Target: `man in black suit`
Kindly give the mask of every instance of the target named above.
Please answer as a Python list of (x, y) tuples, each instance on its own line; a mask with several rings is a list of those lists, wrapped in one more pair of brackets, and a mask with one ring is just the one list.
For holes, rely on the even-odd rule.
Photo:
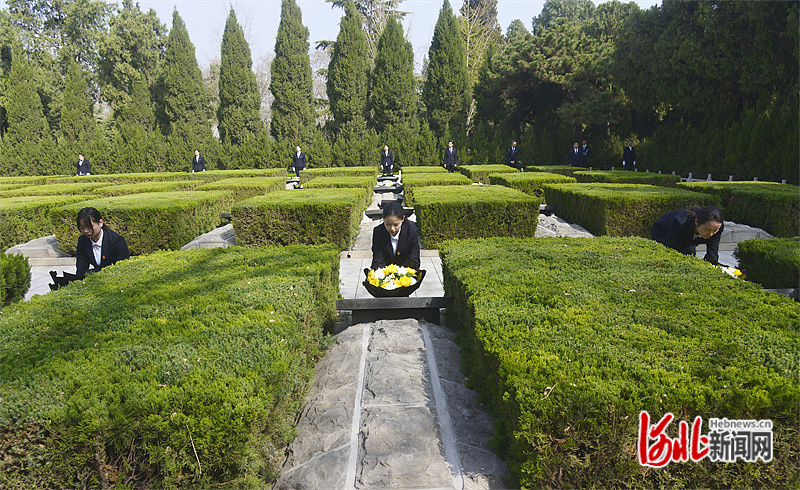
[(394, 167), (393, 160), (393, 154), (389, 149), (388, 145), (385, 145), (380, 158), (381, 171), (383, 175), (392, 175), (393, 167)]
[(99, 213), (95, 208), (87, 207), (78, 212), (77, 224), (81, 233), (76, 250), (76, 275), (81, 278), (88, 272), (96, 272), (107, 266), (130, 257), (129, 250), (125, 239), (104, 225)]
[(91, 175), (91, 165), (89, 161), (85, 159), (85, 155), (79, 152), (77, 166), (76, 175), (80, 176), (85, 175)]
[(306, 155), (301, 150), (300, 146), (296, 146), (296, 150), (292, 157), (292, 166), (294, 170), (296, 177), (299, 178), (299, 174), (300, 170), (304, 170), (306, 167)]
[(572, 149), (569, 154), (568, 158), (568, 162), (569, 166), (579, 166), (581, 160), (579, 144), (575, 142)]
[(372, 249), (373, 258), (370, 268), (374, 270), (390, 264), (396, 264), (400, 266), (411, 267), (418, 270), (420, 265), (420, 245), (419, 234), (416, 226), (406, 219), (403, 207), (395, 202), (391, 202), (383, 207), (383, 223), (373, 228)]
[(196, 155), (192, 159), (192, 173), (196, 172), (205, 171), (205, 162), (204, 158), (200, 153), (198, 149), (195, 149), (194, 154)]
[(587, 168), (590, 166), (591, 153), (592, 151), (586, 139), (582, 139), (582, 144), (580, 149), (581, 155), (581, 159), (580, 166)]
[(521, 168), (519, 161), (520, 150), (517, 147), (517, 141), (512, 141), (511, 145), (506, 152), (506, 156), (507, 164), (512, 167), (517, 168)]
[(448, 145), (448, 149), (445, 150), (444, 155), (443, 161), (443, 165), (448, 171), (452, 173), (455, 169), (457, 165), (457, 150), (453, 146), (453, 142), (449, 140)]
[(636, 164), (636, 149), (632, 144), (632, 140), (629, 140), (623, 150), (623, 158), (622, 165), (624, 170), (634, 171)]

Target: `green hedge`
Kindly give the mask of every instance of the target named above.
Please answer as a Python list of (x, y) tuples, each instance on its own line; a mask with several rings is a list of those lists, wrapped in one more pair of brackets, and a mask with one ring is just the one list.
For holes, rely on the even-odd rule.
[(524, 167), (524, 172), (543, 172), (554, 173), (569, 176), (573, 176), (574, 172), (587, 170), (582, 167), (563, 165), (546, 165), (544, 166), (528, 166)]
[(474, 186), (429, 186), (416, 189), (414, 195), (414, 210), (422, 241), (427, 248), (435, 249), (444, 240), (463, 238), (474, 238), (504, 236), (517, 237), (534, 236), (537, 227), (540, 201), (520, 191), (503, 186), (489, 185), (476, 185)]
[(138, 173), (96, 174), (85, 176), (76, 176), (66, 177), (56, 176), (47, 178), (47, 184), (80, 183), (92, 182), (101, 183), (129, 184), (159, 181), (180, 180), (186, 179), (187, 174), (183, 172), (140, 172)]
[(46, 183), (48, 178), (47, 176), (0, 176), (0, 184), (30, 185), (41, 185)]
[[(481, 393), (497, 423), (498, 447), (523, 488), (563, 487), (568, 488), (783, 488), (796, 487), (798, 476), (797, 420), (800, 416), (797, 345), (800, 316), (795, 302), (714, 269), (711, 265), (640, 238), (590, 238), (486, 239), (447, 242), (441, 246), (445, 294), (456, 301), (448, 311), (448, 324), (463, 329), (461, 344), (468, 384)], [(637, 461), (638, 414), (644, 409), (657, 421), (669, 411), (677, 417), (667, 432), (676, 438), (678, 421), (692, 422), (695, 416), (703, 416), (702, 434), (708, 434), (708, 417), (774, 421), (774, 458), (771, 463), (676, 462), (658, 470), (642, 468)]]
[(11, 246), (27, 242), (34, 239), (55, 234), (55, 230), (50, 215), (51, 209), (63, 206), (72, 203), (91, 199), (91, 196), (79, 195), (61, 195), (59, 196), (28, 196), (0, 199), (0, 251), (4, 251)]
[(761, 284), (763, 288), (773, 289), (796, 288), (800, 287), (800, 237), (792, 238), (756, 239), (745, 240), (738, 243), (734, 254), (739, 264), (739, 268), (748, 280)]
[(413, 206), (413, 193), (415, 188), (421, 188), (427, 186), (445, 186), (458, 185), (460, 186), (473, 184), (472, 180), (460, 173), (451, 173), (447, 172), (442, 174), (436, 173), (423, 173), (407, 175), (403, 175), (402, 182), (404, 192), (405, 200), (407, 206)]
[(79, 234), (76, 224), (76, 217), (79, 210), (87, 206), (95, 207), (100, 213), (106, 225), (124, 237), (132, 255), (137, 255), (165, 249), (176, 250), (200, 235), (212, 230), (220, 224), (220, 214), (229, 210), (233, 199), (231, 193), (226, 191), (187, 191), (138, 194), (93, 199), (72, 204), (53, 209), (51, 215), (55, 228), (55, 234), (61, 249), (68, 253), (74, 253)]
[(274, 177), (247, 177), (229, 178), (218, 180), (204, 184), (195, 189), (199, 191), (224, 190), (232, 191), (236, 202), (262, 195), (272, 192), (286, 189), (286, 178), (282, 176), (276, 176)]
[(578, 184), (544, 184), (543, 188), (549, 204), (556, 206), (555, 215), (569, 222), (577, 224), (596, 235), (650, 237), (650, 230), (656, 219), (666, 212), (676, 209), (695, 206), (719, 205), (718, 196), (691, 192), (685, 190), (640, 184)]
[(208, 170), (203, 172), (199, 172), (184, 174), (184, 178), (196, 179), (203, 180), (207, 182), (212, 182), (218, 180), (230, 178), (268, 177), (287, 177), (287, 172), (285, 168), (265, 168), (261, 169), (244, 169), (222, 170)]
[(21, 300), (30, 288), (31, 280), (30, 266), (27, 258), (22, 255), (10, 255), (0, 254), (0, 307), (8, 305)]
[(333, 243), (343, 250), (347, 248), (354, 239), (366, 207), (363, 190), (354, 188), (332, 188), (328, 189), (303, 189), (278, 191), (262, 196), (239, 202), (232, 209), (232, 221), (238, 244), (248, 246)]
[(507, 173), (491, 174), (489, 177), (490, 184), (497, 185), (501, 185), (516, 189), (541, 199), (543, 203), (546, 202), (544, 193), (542, 188), (542, 184), (547, 183), (572, 183), (577, 182), (575, 178), (559, 174), (544, 172), (524, 172), (511, 174)]
[(473, 181), (488, 184), (490, 174), (494, 174), (507, 173), (512, 174), (521, 172), (517, 169), (504, 164), (485, 164), (483, 165), (465, 165), (457, 167), (457, 170), (468, 177)]
[(680, 187), (700, 192), (717, 194), (721, 197), (725, 218), (735, 222), (761, 228), (775, 236), (784, 237), (791, 237), (800, 235), (800, 187), (792, 185), (769, 182), (693, 182), (677, 184)]
[(364, 177), (369, 176), (375, 179), (378, 172), (377, 167), (367, 166), (360, 166), (358, 167), (340, 167), (318, 168), (310, 168), (300, 172), (300, 180), (304, 183), (313, 178), (320, 177)]
[(584, 170), (575, 172), (573, 174), (577, 181), (583, 183), (594, 183), (598, 182), (609, 183), (621, 183), (646, 184), (669, 187), (673, 187), (680, 182), (680, 176), (676, 175), (644, 172), (635, 172), (622, 170), (604, 171), (592, 171)]
[(352, 177), (346, 176), (326, 176), (324, 177), (316, 177), (308, 181), (304, 186), (306, 189), (323, 188), (363, 188), (365, 191), (365, 200), (368, 205), (372, 203), (373, 191), (376, 181), (375, 176), (356, 176)]
[(91, 194), (94, 190), (102, 187), (111, 185), (110, 183), (92, 182), (84, 182), (80, 183), (72, 183), (54, 184), (34, 185), (10, 190), (0, 191), (0, 199), (4, 198), (28, 196), (51, 196)]
[(446, 169), (442, 166), (409, 166), (401, 169), (403, 175), (409, 175), (421, 173), (448, 173)]
[(174, 181), (156, 181), (114, 185), (99, 188), (94, 190), (95, 194), (107, 197), (134, 194), (157, 192), (182, 191), (195, 189), (201, 182), (194, 180), (176, 180)]
[(333, 322), (338, 288), (338, 251), (330, 245), (251, 249), (235, 247), (179, 252), (160, 252), (124, 261), (56, 292), (35, 297), (23, 307), (14, 305), (3, 310), (0, 346), (0, 488), (269, 488), (278, 470), (315, 364), (327, 343), (322, 331)]

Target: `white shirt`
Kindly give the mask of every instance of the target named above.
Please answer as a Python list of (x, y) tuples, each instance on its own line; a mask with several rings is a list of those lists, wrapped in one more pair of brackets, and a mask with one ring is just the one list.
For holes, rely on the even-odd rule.
[(95, 259), (95, 263), (99, 266), (101, 263), (102, 253), (101, 255), (103, 236), (103, 231), (101, 228), (100, 232), (100, 236), (97, 242), (92, 242), (92, 249)]
[(390, 233), (390, 238), (392, 246), (393, 254), (394, 255), (396, 255), (399, 244), (399, 237), (401, 230), (399, 230), (396, 236), (392, 236)]

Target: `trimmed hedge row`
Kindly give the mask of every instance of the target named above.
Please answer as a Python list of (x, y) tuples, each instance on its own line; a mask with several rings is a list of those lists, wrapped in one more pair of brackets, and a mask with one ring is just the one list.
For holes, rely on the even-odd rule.
[(84, 182), (80, 183), (49, 184), (39, 185), (32, 185), (10, 190), (0, 191), (0, 199), (4, 198), (28, 196), (52, 196), (75, 195), (91, 194), (96, 189), (111, 185), (113, 183), (105, 182)]
[(718, 196), (691, 192), (686, 190), (639, 184), (578, 184), (544, 184), (543, 188), (549, 204), (556, 207), (555, 214), (568, 222), (578, 224), (590, 232), (596, 235), (649, 237), (652, 225), (659, 216), (671, 210), (694, 206), (720, 205)]
[(610, 183), (623, 183), (646, 184), (669, 187), (673, 187), (680, 182), (680, 176), (676, 175), (644, 172), (635, 172), (622, 170), (604, 171), (593, 171), (583, 170), (572, 173), (579, 183), (593, 183), (597, 182)]
[(91, 199), (91, 196), (79, 195), (61, 195), (59, 196), (28, 196), (0, 199), (0, 251), (4, 251), (8, 248), (38, 238), (55, 234), (55, 230), (50, 215), (52, 209), (68, 204)]
[(583, 167), (570, 166), (566, 165), (544, 165), (542, 166), (527, 166), (523, 168), (527, 172), (543, 172), (554, 173), (569, 176), (573, 176), (574, 172), (588, 170)]
[(39, 185), (43, 184), (47, 182), (48, 176), (15, 176), (11, 177), (7, 176), (0, 176), (0, 184), (8, 184), (35, 185)]
[(522, 191), (541, 199), (543, 203), (546, 202), (545, 196), (542, 188), (542, 184), (547, 183), (572, 183), (577, 182), (575, 178), (559, 174), (544, 172), (525, 172), (512, 174), (507, 173), (493, 174), (489, 175), (490, 184), (497, 185), (501, 185)]
[(414, 211), (420, 232), (421, 240), (427, 248), (436, 249), (442, 241), (452, 239), (506, 236), (513, 237), (533, 237), (537, 228), (540, 201), (520, 191), (503, 186), (487, 185), (473, 186), (430, 186), (417, 188), (414, 193)]
[(274, 481), (315, 364), (327, 344), (322, 331), (333, 322), (338, 285), (338, 252), (332, 245), (249, 249), (241, 247), (156, 253), (126, 260), (62, 289), (4, 309), (0, 318), (0, 474), (0, 488), (209, 488), (228, 485), (232, 488), (267, 488)]
[(448, 173), (446, 169), (442, 166), (409, 166), (401, 169), (403, 175), (409, 175), (421, 173)]
[(473, 184), (472, 180), (460, 173), (448, 173), (423, 173), (407, 175), (403, 175), (402, 182), (406, 206), (413, 206), (413, 195), (414, 189), (429, 186), (449, 186), (456, 185), (460, 186)]
[(207, 182), (212, 182), (218, 180), (230, 178), (265, 177), (287, 177), (287, 170), (284, 168), (263, 168), (261, 169), (244, 169), (222, 170), (208, 170), (203, 172), (187, 173), (182, 173), (186, 178), (203, 180)]
[(769, 182), (738, 182), (705, 182), (679, 183), (679, 187), (701, 192), (720, 195), (726, 219), (739, 223), (761, 228), (773, 235), (781, 237), (791, 237), (800, 235), (800, 187), (792, 185)]
[(182, 180), (187, 178), (187, 174), (183, 172), (140, 172), (138, 173), (98, 174), (94, 174), (86, 176), (59, 176), (47, 177), (46, 184), (84, 183), (88, 182), (122, 184), (129, 184), (160, 181), (177, 180)]
[(792, 238), (756, 239), (745, 240), (737, 244), (734, 254), (739, 264), (739, 269), (744, 273), (747, 280), (761, 284), (763, 288), (773, 289), (796, 288), (800, 287), (800, 237)]
[(30, 266), (27, 258), (22, 255), (10, 255), (0, 254), (0, 307), (8, 305), (21, 300), (30, 288), (31, 280)]
[(93, 199), (72, 204), (53, 209), (51, 215), (55, 228), (55, 234), (61, 249), (68, 253), (74, 253), (79, 234), (76, 224), (76, 217), (79, 210), (87, 206), (95, 207), (100, 213), (105, 224), (125, 238), (132, 255), (137, 255), (165, 249), (176, 250), (198, 236), (215, 228), (220, 224), (220, 214), (230, 209), (233, 199), (230, 191), (188, 191), (139, 194)]
[(263, 195), (272, 192), (286, 189), (286, 178), (282, 176), (277, 176), (273, 177), (247, 177), (227, 178), (207, 183), (199, 186), (194, 190), (203, 191), (207, 191), (224, 190), (233, 192), (235, 202), (248, 199), (252, 197)]
[(95, 194), (108, 197), (133, 194), (149, 193), (156, 192), (182, 191), (194, 189), (202, 183), (195, 180), (177, 180), (173, 181), (156, 181), (132, 183), (106, 186), (94, 190)]
[(352, 177), (340, 176), (326, 176), (324, 177), (316, 177), (308, 181), (304, 186), (306, 189), (325, 188), (363, 188), (365, 192), (365, 200), (368, 206), (372, 202), (373, 190), (376, 180), (374, 176), (356, 176)]
[(340, 167), (318, 168), (307, 169), (300, 172), (300, 179), (302, 184), (313, 178), (318, 177), (364, 177), (369, 176), (373, 178), (373, 182), (377, 175), (378, 171), (376, 167), (368, 166), (363, 166), (359, 167)]
[(235, 204), (232, 209), (232, 222), (236, 234), (237, 244), (249, 246), (333, 243), (343, 250), (349, 247), (356, 235), (366, 206), (363, 189), (354, 188), (332, 188), (328, 189), (303, 189), (278, 191), (262, 196), (252, 198)]
[(504, 164), (487, 164), (483, 165), (465, 165), (457, 167), (457, 170), (468, 177), (473, 181), (489, 184), (490, 174), (507, 174), (519, 173), (521, 172), (517, 169)]
[[(505, 450), (504, 457), (523, 488), (563, 487), (583, 488), (612, 486), (625, 488), (698, 487), (752, 487), (785, 488), (797, 486), (798, 470), (797, 420), (800, 416), (797, 345), (800, 316), (795, 301), (759, 290), (755, 285), (733, 278), (703, 262), (641, 238), (601, 238), (489, 239), (445, 242), (441, 247), (445, 294), (455, 299), (447, 323), (462, 328), (461, 343), (469, 385), (481, 393), (497, 423), (499, 446)], [(677, 420), (692, 421), (695, 416), (738, 419), (770, 419), (774, 424), (773, 462), (713, 463), (709, 461), (676, 463), (657, 470), (641, 467), (637, 459), (638, 414), (647, 410), (655, 422), (671, 411), (677, 419), (666, 432), (677, 438)]]

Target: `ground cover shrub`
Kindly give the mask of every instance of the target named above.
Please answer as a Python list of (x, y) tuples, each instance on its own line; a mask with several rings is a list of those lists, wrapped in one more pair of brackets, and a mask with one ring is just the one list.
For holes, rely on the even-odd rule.
[(159, 181), (180, 180), (186, 179), (187, 174), (183, 172), (138, 172), (136, 173), (96, 174), (85, 176), (61, 176), (47, 177), (47, 184), (82, 183), (89, 182), (124, 184), (128, 184)]
[(458, 166), (457, 170), (468, 177), (474, 182), (489, 183), (489, 175), (492, 174), (509, 173), (507, 174), (519, 173), (521, 172), (517, 169), (504, 164), (485, 164), (483, 165), (468, 165)]
[(186, 174), (187, 178), (203, 180), (207, 182), (230, 178), (266, 177), (287, 177), (287, 172), (286, 168), (263, 168), (259, 169), (243, 169), (221, 170), (211, 170)]
[(17, 189), (28, 186), (31, 184), (26, 184), (20, 183), (16, 184), (10, 183), (12, 184), (0, 184), (0, 191), (10, 190), (15, 189)]
[(502, 186), (488, 185), (472, 185), (470, 186), (427, 186), (416, 189), (414, 196), (414, 210), (422, 241), (427, 248), (436, 249), (442, 241), (451, 239), (505, 236), (518, 237), (534, 236), (537, 227), (540, 201), (536, 198), (517, 190)]
[(406, 205), (413, 206), (413, 195), (414, 189), (429, 186), (447, 186), (456, 185), (460, 186), (473, 184), (472, 180), (460, 173), (424, 173), (403, 175), (402, 182)]
[(563, 165), (538, 165), (536, 166), (528, 166), (524, 167), (524, 172), (543, 172), (554, 173), (569, 176), (573, 176), (574, 172), (587, 170), (586, 168), (573, 166)]
[(38, 185), (45, 184), (48, 178), (47, 176), (0, 176), (0, 184), (28, 185)]
[(409, 166), (401, 169), (403, 175), (409, 175), (421, 173), (447, 173), (447, 170), (442, 166)]
[(356, 167), (338, 167), (316, 168), (310, 168), (300, 172), (300, 179), (303, 184), (312, 178), (321, 177), (364, 177), (369, 176), (373, 177), (373, 182), (376, 177), (378, 172), (377, 168), (372, 166), (360, 166)]
[(543, 188), (549, 204), (555, 206), (555, 214), (566, 221), (580, 225), (590, 232), (596, 235), (649, 237), (652, 225), (659, 216), (671, 210), (695, 206), (719, 205), (719, 198), (713, 195), (691, 192), (680, 189), (668, 188), (642, 184), (621, 184), (599, 183), (593, 184), (577, 183), (575, 184), (544, 184)]
[(547, 183), (574, 183), (577, 179), (565, 175), (546, 172), (519, 172), (517, 173), (508, 173), (490, 174), (489, 179), (489, 183), (495, 185), (501, 185), (516, 189), (541, 199), (542, 203), (546, 202), (544, 193), (542, 188), (542, 184)]
[(236, 234), (237, 244), (249, 246), (333, 243), (343, 250), (347, 248), (354, 239), (358, 231), (363, 212), (366, 208), (363, 189), (354, 188), (319, 188), (276, 191), (266, 195), (252, 198), (235, 204), (232, 209), (232, 222)]
[(700, 192), (718, 194), (721, 198), (725, 219), (761, 228), (773, 235), (780, 237), (791, 237), (800, 235), (800, 187), (792, 185), (772, 182), (740, 182), (703, 182), (679, 183), (679, 187)]
[(274, 480), (315, 363), (325, 348), (324, 328), (333, 322), (338, 285), (338, 250), (331, 246), (295, 246), (158, 252), (121, 262), (59, 290), (1, 310), (0, 319), (0, 488), (267, 488)]
[(739, 265), (739, 269), (744, 273), (747, 280), (760, 284), (763, 288), (774, 289), (795, 288), (800, 287), (800, 236), (791, 238), (755, 239), (744, 240), (738, 243), (734, 253)]
[(669, 174), (662, 174), (646, 172), (635, 172), (623, 170), (600, 171), (594, 170), (583, 170), (572, 173), (579, 183), (593, 183), (597, 182), (612, 183), (623, 183), (646, 184), (669, 187), (673, 187), (680, 182), (680, 176)]
[(12, 255), (0, 254), (0, 307), (22, 300), (30, 287), (31, 279), (30, 266), (27, 258), (22, 255)]
[(0, 199), (5, 198), (27, 196), (54, 196), (91, 194), (94, 190), (111, 184), (107, 182), (82, 182), (80, 183), (48, 184), (27, 186), (15, 189), (0, 191)]
[(55, 234), (61, 249), (68, 253), (74, 253), (79, 234), (76, 223), (76, 217), (79, 210), (87, 206), (95, 207), (100, 213), (105, 224), (125, 238), (132, 255), (144, 254), (157, 250), (176, 250), (198, 236), (220, 226), (220, 214), (229, 210), (233, 200), (232, 193), (228, 191), (178, 191), (172, 192), (149, 193), (99, 198), (79, 202), (52, 209), (51, 218), (55, 227)]
[(195, 189), (201, 182), (194, 180), (177, 180), (173, 181), (157, 181), (112, 185), (94, 190), (94, 194), (107, 197), (134, 194), (157, 192), (182, 191)]
[(91, 196), (83, 195), (51, 195), (47, 196), (27, 196), (7, 198), (0, 198), (0, 251), (4, 251), (8, 248), (41, 237), (53, 235), (55, 231), (50, 215), (51, 209), (72, 203), (91, 199)]
[(285, 190), (286, 186), (286, 178), (283, 176), (276, 176), (272, 177), (241, 177), (229, 178), (218, 180), (204, 184), (195, 189), (199, 191), (216, 190), (224, 190), (231, 191), (236, 202), (278, 190)]
[(372, 201), (373, 191), (376, 181), (374, 176), (325, 176), (321, 177), (316, 177), (303, 184), (306, 189), (323, 188), (362, 188), (365, 192), (365, 200), (368, 206)]
[[(492, 239), (451, 241), (441, 244), (445, 294), (455, 299), (448, 311), (448, 324), (460, 329), (459, 340), (469, 385), (481, 393), (496, 422), (498, 446), (522, 488), (566, 487), (684, 488), (796, 488), (798, 477), (797, 421), (800, 414), (797, 347), (800, 318), (796, 302), (729, 275), (704, 262), (641, 238), (580, 238)], [(700, 462), (673, 463), (659, 470), (640, 466), (637, 457), (639, 413), (648, 410), (654, 424), (669, 412), (678, 419), (665, 432), (677, 439), (677, 421), (692, 422), (697, 415), (703, 418), (702, 435), (708, 434), (708, 418), (771, 420), (774, 425), (773, 462), (712, 463), (707, 457)]]

